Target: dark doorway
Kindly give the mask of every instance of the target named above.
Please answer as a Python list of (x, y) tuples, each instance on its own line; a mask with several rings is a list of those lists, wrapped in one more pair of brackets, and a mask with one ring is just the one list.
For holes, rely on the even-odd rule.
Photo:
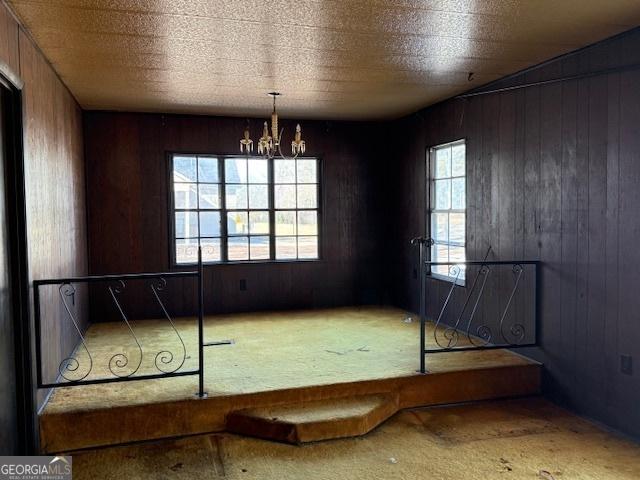
[[(0, 170), (1, 174), (0, 179), (0, 376), (3, 380), (5, 388), (0, 389), (0, 450), (4, 455), (16, 453), (18, 447), (17, 442), (18, 433), (17, 420), (15, 363), (13, 306), (12, 301), (13, 296), (10, 281), (9, 254), (9, 237), (7, 215), (7, 181), (6, 168), (5, 115), (0, 115)], [(0, 111), (4, 112), (5, 94), (6, 87), (2, 85), (2, 95), (0, 95)]]
[(0, 391), (0, 455), (33, 453), (35, 446), (35, 420), (30, 345), (27, 260), (25, 218), (24, 176), (22, 150), (21, 91), (0, 75), (0, 380), (4, 384)]

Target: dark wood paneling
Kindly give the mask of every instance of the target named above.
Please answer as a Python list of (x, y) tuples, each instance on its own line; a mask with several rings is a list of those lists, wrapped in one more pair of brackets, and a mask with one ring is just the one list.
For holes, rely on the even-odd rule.
[(4, 4), (0, 2), (0, 63), (4, 64), (11, 72), (3, 72), (6, 74), (19, 75), (19, 26), (11, 14), (6, 8)]
[[(81, 111), (74, 99), (26, 33), (20, 30), (20, 72), (24, 85), (23, 92), (25, 185), (29, 267), (30, 280), (82, 275), (87, 273), (85, 194)], [(57, 378), (59, 364), (73, 349), (78, 341), (77, 335), (61, 304), (57, 290), (50, 288), (42, 292), (42, 319), (43, 371), (46, 379)], [(80, 290), (76, 296), (75, 308), (81, 322), (86, 318), (86, 295)], [(39, 391), (38, 399), (41, 403), (47, 391)]]
[[(399, 148), (396, 162), (385, 172), (391, 183), (388, 196), (393, 202), (390, 212), (396, 212), (389, 224), (387, 268), (397, 276), (390, 293), (393, 303), (415, 311), (418, 307), (418, 281), (414, 276), (416, 257), (407, 240), (424, 232), (425, 213), (424, 158), (427, 147), (464, 137), (467, 141), (468, 179), (468, 258), (480, 259), (489, 244), (493, 247), (496, 259), (540, 259), (543, 263), (540, 286), (541, 348), (530, 353), (545, 363), (547, 392), (562, 403), (634, 435), (640, 435), (640, 410), (636, 407), (640, 392), (640, 375), (620, 374), (620, 354), (640, 358), (640, 298), (637, 292), (640, 281), (640, 259), (636, 242), (640, 234), (640, 116), (640, 72), (628, 71), (471, 98), (465, 101), (451, 100), (396, 121), (392, 127), (398, 139), (406, 132), (413, 132), (412, 143)], [(634, 31), (504, 81), (501, 87), (639, 62), (640, 32)], [(432, 314), (447, 287), (442, 281), (430, 281), (429, 298)], [(500, 307), (497, 294), (483, 305), (483, 316), (490, 319)], [(490, 286), (495, 292), (504, 293), (505, 287), (498, 276)], [(520, 299), (515, 309), (522, 316), (531, 308)], [(461, 102), (465, 121), (458, 123)]]
[[(379, 272), (377, 250), (382, 229), (376, 219), (380, 217), (379, 208), (383, 206), (382, 198), (376, 190), (377, 164), (373, 149), (375, 125), (353, 123), (303, 122), (309, 156), (319, 156), (322, 160), (323, 231), (321, 261), (271, 264), (246, 264), (207, 266), (205, 270), (206, 313), (342, 305), (376, 301), (379, 297)], [(170, 269), (169, 251), (167, 153), (173, 151), (219, 153), (235, 153), (246, 121), (242, 119), (151, 114), (86, 112), (84, 118), (87, 170), (90, 265), (91, 274), (149, 271), (165, 271)], [(183, 301), (170, 294), (169, 302), (174, 314), (193, 314), (192, 292), (187, 285)], [(148, 309), (150, 302), (142, 300), (128, 305), (128, 313), (134, 317), (155, 316), (157, 312)], [(95, 292), (91, 319), (98, 319), (101, 313), (109, 315), (112, 309), (101, 302), (106, 299)], [(257, 133), (263, 120), (251, 120), (251, 130)], [(285, 131), (290, 135), (295, 126), (294, 122), (284, 122)], [(247, 281), (247, 291), (239, 291), (240, 279)]]

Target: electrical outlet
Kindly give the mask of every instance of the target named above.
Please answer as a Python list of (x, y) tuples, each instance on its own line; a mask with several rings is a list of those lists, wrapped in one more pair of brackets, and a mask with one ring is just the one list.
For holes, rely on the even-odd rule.
[(621, 373), (628, 375), (633, 375), (633, 360), (632, 356), (628, 355), (621, 355), (620, 358), (620, 369)]
[(239, 283), (240, 292), (241, 291), (246, 291), (247, 289), (247, 284), (246, 279), (241, 279)]

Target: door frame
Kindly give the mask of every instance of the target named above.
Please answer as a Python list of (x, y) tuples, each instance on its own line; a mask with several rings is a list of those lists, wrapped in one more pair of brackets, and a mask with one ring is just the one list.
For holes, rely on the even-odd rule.
[(23, 141), (23, 101), (22, 96), (23, 82), (5, 63), (0, 61), (0, 90), (3, 97), (1, 114), (6, 131), (3, 136), (6, 144), (5, 171), (7, 229), (8, 233), (9, 272), (14, 340), (17, 419), (18, 435), (17, 441), (18, 453), (23, 454), (35, 453), (37, 444), (37, 427), (35, 405), (35, 393), (33, 377), (32, 342), (32, 333), (30, 313), (30, 296), (26, 218), (25, 171)]

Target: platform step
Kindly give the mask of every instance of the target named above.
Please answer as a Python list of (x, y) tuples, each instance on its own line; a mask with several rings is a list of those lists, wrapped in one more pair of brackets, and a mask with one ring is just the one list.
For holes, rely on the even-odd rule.
[(398, 399), (396, 395), (381, 394), (357, 396), (273, 407), (256, 408), (233, 411), (227, 417), (226, 428), (228, 432), (287, 443), (297, 444), (323, 440), (357, 436), (366, 434), (398, 411)]

